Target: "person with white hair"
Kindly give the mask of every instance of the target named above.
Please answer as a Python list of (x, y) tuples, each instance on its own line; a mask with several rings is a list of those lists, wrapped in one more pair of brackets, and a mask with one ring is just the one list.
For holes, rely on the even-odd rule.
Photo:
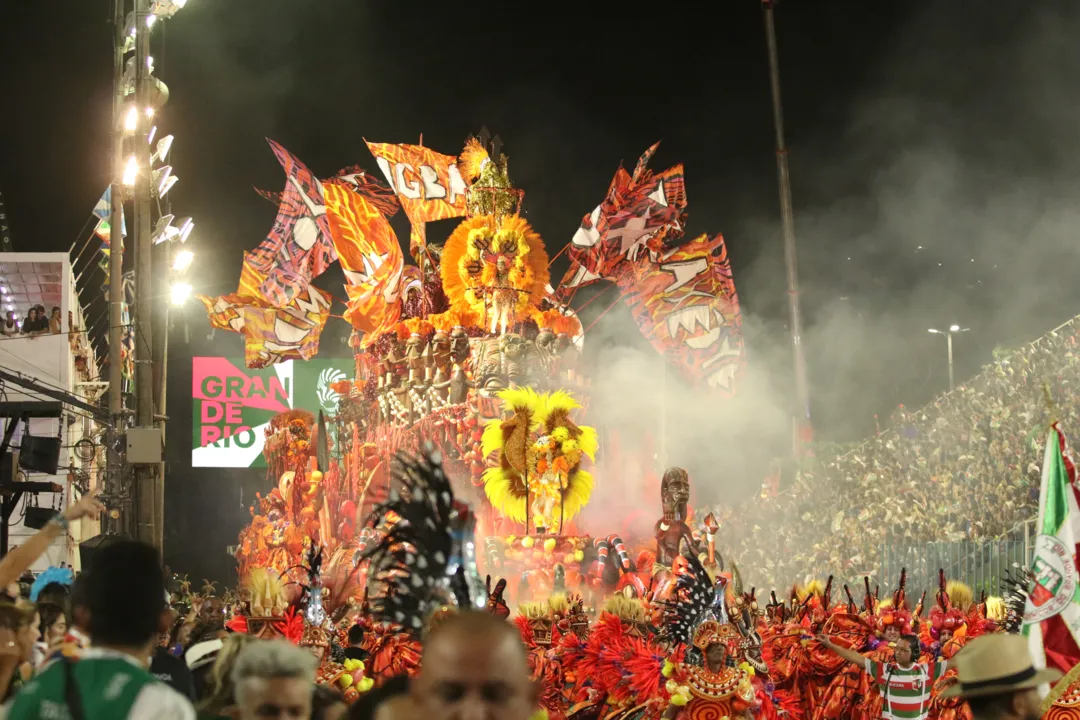
[(284, 640), (268, 640), (251, 643), (242, 650), (236, 660), (232, 673), (238, 720), (256, 720), (266, 718), (287, 718), (291, 720), (310, 720), (317, 662), (312, 654)]

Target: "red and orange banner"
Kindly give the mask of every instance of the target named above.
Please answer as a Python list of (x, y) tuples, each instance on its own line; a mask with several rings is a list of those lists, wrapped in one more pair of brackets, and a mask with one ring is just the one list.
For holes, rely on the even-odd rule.
[(456, 165), (456, 157), (438, 153), (418, 145), (381, 143), (366, 142), (380, 169), (399, 199), (410, 221), (414, 224), (464, 216), (466, 212), (466, 194), (467, 186)]
[(326, 212), (338, 258), (347, 279), (348, 307), (345, 317), (354, 327), (365, 332), (372, 338), (394, 326), (400, 315), (399, 297), (404, 266), (404, 258), (395, 233), (386, 218), (374, 202), (345, 185), (330, 181), (323, 184)]

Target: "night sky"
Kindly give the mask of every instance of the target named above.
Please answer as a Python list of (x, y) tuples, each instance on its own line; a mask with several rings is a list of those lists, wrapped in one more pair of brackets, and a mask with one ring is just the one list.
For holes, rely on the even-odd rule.
[[(191, 0), (152, 40), (157, 74), (170, 88), (171, 100), (158, 114), (159, 133), (176, 135), (170, 160), (180, 181), (170, 194), (174, 213), (194, 217), (195, 291), (215, 295), (235, 289), (242, 253), (265, 237), (276, 212), (251, 186), (280, 191), (284, 176), (263, 137), (277, 139), (323, 178), (355, 162), (377, 170), (362, 141), (423, 143), (450, 155), (484, 125), (502, 137), (515, 184), (524, 189), (526, 214), (553, 254), (567, 242), (582, 219), (601, 199), (620, 161), (630, 166), (652, 142), (663, 140), (652, 167), (686, 163), (690, 234), (725, 233), (745, 318), (749, 361), (790, 395), (790, 363), (772, 119), (762, 11), (754, 0), (704, 4), (518, 3), (397, 3), (350, 0)], [(1026, 343), (1077, 313), (1080, 297), (1075, 278), (1080, 104), (1076, 103), (1080, 10), (1072, 3), (787, 0), (776, 14), (816, 429), (824, 440), (858, 441), (899, 403), (917, 407), (947, 387), (944, 341), (925, 330), (957, 322), (973, 329), (956, 342), (957, 379), (972, 375), (999, 348)], [(87, 216), (108, 180), (111, 62), (109, 0), (5, 4), (0, 13), (3, 112), (0, 181), (17, 250), (79, 250), (88, 234)], [(224, 555), (264, 478), (254, 471), (192, 471), (189, 465), (190, 355), (240, 355), (241, 338), (218, 333), (211, 344), (201, 306), (195, 301), (175, 320), (170, 371), (168, 558), (177, 569), (225, 579), (232, 562)], [(345, 326), (324, 334), (323, 353), (344, 355)], [(343, 297), (339, 273), (318, 282)], [(87, 302), (102, 278), (88, 272)], [(617, 308), (606, 321), (625, 324)]]

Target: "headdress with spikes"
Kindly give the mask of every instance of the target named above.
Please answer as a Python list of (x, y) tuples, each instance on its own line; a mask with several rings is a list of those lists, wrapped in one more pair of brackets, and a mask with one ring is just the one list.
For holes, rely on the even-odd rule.
[(411, 631), (422, 631), (426, 621), (435, 611), (447, 606), (480, 609), (486, 604), (487, 596), (477, 571), (473, 538), (474, 518), (466, 505), (455, 501), (449, 481), (443, 470), (441, 454), (429, 446), (421, 457), (398, 453), (392, 468), (392, 489), (388, 501), (376, 507), (366, 523), (377, 526), (391, 512), (400, 517), (381, 542), (364, 553), (376, 570), (375, 578), (384, 585), (385, 592), (371, 601), (371, 613), (381, 620), (399, 625)]
[(470, 216), (483, 215), (499, 216), (519, 213), (524, 192), (512, 187), (507, 168), (507, 157), (501, 153), (501, 141), (498, 136), (491, 140), (485, 127), (481, 132), (479, 138), (469, 137), (457, 164), (469, 187), (466, 196), (466, 204)]

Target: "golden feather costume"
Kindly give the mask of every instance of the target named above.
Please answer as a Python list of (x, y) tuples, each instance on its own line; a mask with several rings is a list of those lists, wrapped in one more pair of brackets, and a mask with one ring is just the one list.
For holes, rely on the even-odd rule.
[(486, 425), (481, 441), (481, 450), (485, 458), (498, 451), (498, 465), (485, 471), (483, 478), (485, 491), (494, 508), (511, 520), (528, 525), (528, 513), (532, 513), (532, 526), (537, 529), (560, 531), (563, 523), (574, 518), (588, 502), (594, 483), (592, 475), (581, 467), (584, 457), (594, 461), (599, 442), (594, 428), (576, 425), (570, 417), (572, 411), (581, 407), (573, 397), (561, 391), (539, 395), (529, 388), (512, 388), (498, 394), (511, 418), (504, 420), (492, 420)]

